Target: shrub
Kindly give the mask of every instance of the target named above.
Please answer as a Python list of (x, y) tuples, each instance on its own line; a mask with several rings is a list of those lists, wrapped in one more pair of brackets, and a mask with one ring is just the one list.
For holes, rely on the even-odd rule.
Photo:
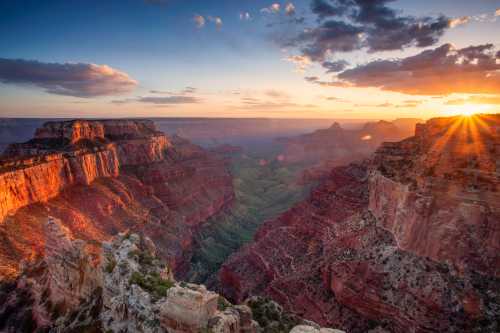
[(130, 284), (135, 284), (152, 295), (154, 299), (158, 299), (164, 297), (166, 297), (168, 289), (175, 285), (172, 281), (166, 280), (161, 278), (158, 273), (154, 273), (146, 275), (144, 275), (139, 272), (134, 272), (131, 277), (129, 281)]
[(219, 311), (223, 311), (227, 309), (227, 308), (231, 306), (231, 303), (225, 298), (223, 296), (219, 296), (218, 299), (218, 309)]
[(115, 259), (111, 257), (107, 258), (107, 263), (105, 267), (105, 272), (110, 273), (112, 273), (117, 264)]

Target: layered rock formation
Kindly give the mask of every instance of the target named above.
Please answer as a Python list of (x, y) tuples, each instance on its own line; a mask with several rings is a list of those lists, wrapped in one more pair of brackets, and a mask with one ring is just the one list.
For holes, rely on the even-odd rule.
[(334, 168), (320, 187), (313, 192), (307, 201), (299, 204), (277, 219), (266, 223), (260, 228), (253, 242), (231, 257), (223, 266), (219, 274), (221, 292), (236, 302), (252, 295), (267, 295), (294, 313), (324, 325), (340, 327), (349, 332), (361, 332), (387, 330), (391, 332), (494, 332), (500, 330), (500, 281), (498, 271), (500, 257), (498, 228), (500, 220), (498, 207), (500, 115), (435, 119), (417, 127), (416, 136), (401, 142), (383, 145), (372, 160), (362, 164)]
[[(132, 233), (122, 233), (104, 244), (98, 256), (94, 260), (88, 251), (85, 242), (71, 239), (68, 231), (59, 220), (50, 218), (46, 225), (47, 237), (45, 256), (34, 264), (25, 266), (21, 274), (15, 281), (0, 286), (0, 332), (152, 332), (191, 333), (205, 332), (222, 333), (255, 333), (264, 331), (255, 320), (251, 308), (246, 305), (233, 305), (224, 298), (200, 285), (176, 282), (169, 267), (157, 255), (157, 250), (151, 239)], [(251, 300), (249, 304), (259, 311), (259, 319), (271, 312), (263, 312), (262, 301), (259, 308)], [(274, 315), (273, 320), (280, 320), (280, 316)], [(302, 326), (288, 330), (300, 330)], [(326, 333), (338, 331), (321, 330)]]
[(23, 144), (14, 144), (8, 147), (0, 163), (0, 275), (15, 275), (18, 260), (43, 252), (44, 234), (41, 226), (49, 214), (62, 219), (74, 236), (87, 240), (102, 241), (119, 232), (129, 229), (145, 231), (159, 246), (160, 255), (167, 259), (176, 272), (181, 271), (189, 258), (194, 229), (202, 222), (229, 204), (234, 196), (230, 175), (223, 159), (178, 137), (170, 138), (157, 131), (152, 121), (142, 120), (113, 120), (48, 122), (36, 131), (35, 138)]
[[(394, 142), (414, 135), (414, 127), (419, 119), (409, 119), (391, 122), (383, 121), (366, 123), (362, 128), (353, 130), (344, 129), (338, 123), (334, 123), (330, 128), (326, 129), (318, 130), (312, 133), (286, 139), (278, 140), (285, 145), (283, 151), (278, 157), (281, 162), (291, 164), (304, 164), (309, 167), (304, 174), (305, 180), (313, 180), (320, 179), (324, 176), (328, 175), (328, 171), (333, 167), (343, 165), (369, 157), (378, 147), (382, 142), (389, 141)], [(414, 124), (410, 130), (408, 127), (408, 123)]]

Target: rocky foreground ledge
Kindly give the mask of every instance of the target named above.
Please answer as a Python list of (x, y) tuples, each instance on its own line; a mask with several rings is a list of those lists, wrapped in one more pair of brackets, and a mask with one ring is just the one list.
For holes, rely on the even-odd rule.
[(175, 281), (169, 267), (157, 257), (157, 250), (151, 239), (132, 233), (122, 233), (103, 245), (99, 257), (92, 257), (87, 250), (87, 244), (80, 240), (71, 240), (68, 229), (58, 220), (50, 218), (45, 227), (47, 235), (45, 257), (33, 265), (23, 267), (22, 273), (17, 280), (3, 285), (0, 292), (0, 331), (5, 332), (174, 332), (181, 333), (197, 332), (230, 333), (278, 332), (309, 333), (340, 333), (341, 331), (323, 328), (284, 312), (278, 304), (262, 298), (251, 298), (241, 305), (234, 305), (218, 294), (207, 290), (205, 286)]

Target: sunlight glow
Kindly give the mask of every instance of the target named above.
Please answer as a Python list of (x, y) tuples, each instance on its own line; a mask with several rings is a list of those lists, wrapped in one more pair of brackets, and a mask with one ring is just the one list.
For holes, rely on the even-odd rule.
[(488, 112), (491, 108), (492, 107), (488, 105), (474, 104), (464, 104), (462, 105), (455, 105), (451, 107), (447, 107), (445, 113), (448, 116), (460, 115), (468, 117), (480, 113), (488, 113)]

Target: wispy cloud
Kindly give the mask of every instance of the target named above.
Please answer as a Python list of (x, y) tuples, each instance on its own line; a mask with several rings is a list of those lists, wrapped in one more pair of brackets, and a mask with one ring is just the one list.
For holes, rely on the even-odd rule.
[(269, 89), (264, 92), (266, 96), (278, 99), (288, 99), (291, 97), (286, 92), (273, 89)]
[(0, 82), (8, 84), (24, 84), (36, 86), (42, 88), (48, 93), (52, 94), (63, 95), (86, 98), (90, 97), (114, 95), (126, 93), (135, 89), (137, 82), (126, 73), (113, 68), (107, 65), (102, 65), (82, 63), (46, 63), (32, 60), (12, 59), (0, 58)]
[(289, 16), (295, 15), (296, 13), (296, 8), (294, 4), (292, 3), (287, 3), (285, 7), (285, 14)]
[(222, 28), (223, 24), (223, 22), (221, 18), (219, 17), (215, 17), (209, 16), (207, 17), (209, 21), (215, 24), (215, 25), (218, 29)]
[[(111, 102), (118, 105), (134, 103), (144, 103), (160, 105), (190, 104), (200, 103), (202, 100), (198, 97), (194, 95), (198, 90), (194, 87), (188, 86), (178, 92), (165, 91), (161, 90), (151, 90), (148, 92), (154, 96), (140, 96), (133, 98), (129, 98), (117, 100)], [(157, 96), (159, 95), (165, 95), (163, 96)]]
[(119, 105), (133, 103), (143, 103), (159, 105), (167, 105), (190, 104), (194, 104), (202, 102), (197, 98), (192, 96), (178, 95), (174, 95), (170, 96), (140, 96), (136, 98), (132, 98), (117, 100), (112, 101), (113, 104), (117, 104)]
[(281, 5), (278, 3), (273, 3), (268, 7), (262, 8), (261, 11), (262, 13), (271, 14), (279, 13), (281, 9)]
[(466, 98), (449, 100), (445, 102), (445, 105), (453, 105), (474, 104), (479, 104), (496, 105), (500, 105), (500, 95), (496, 95), (491, 96), (471, 96)]
[(311, 59), (307, 56), (299, 55), (292, 55), (286, 57), (285, 60), (294, 64), (297, 72), (303, 72), (309, 68), (312, 64), (312, 63)]
[(196, 14), (193, 18), (193, 20), (197, 28), (203, 28), (205, 26), (206, 22), (205, 18), (203, 16)]
[(240, 20), (244, 21), (248, 21), (251, 20), (251, 16), (249, 12), (241, 12), (239, 16)]

